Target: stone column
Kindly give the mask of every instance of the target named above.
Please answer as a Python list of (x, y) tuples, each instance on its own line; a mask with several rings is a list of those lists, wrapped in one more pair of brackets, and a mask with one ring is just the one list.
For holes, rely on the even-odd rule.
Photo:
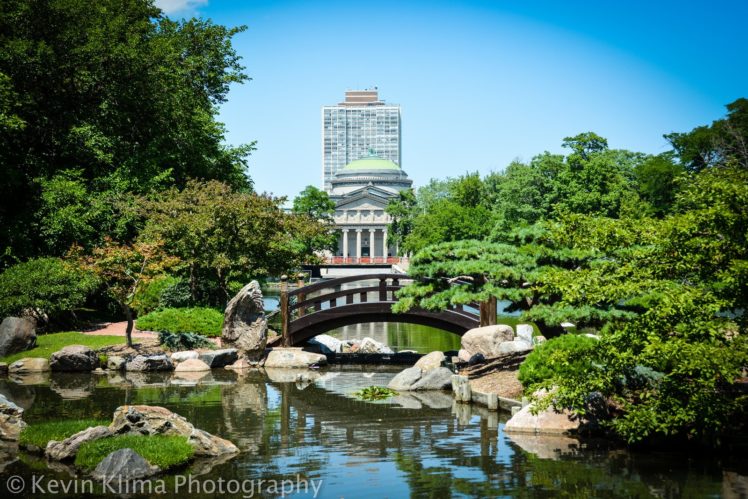
[(375, 230), (377, 230), (372, 228), (370, 229), (369, 230), (369, 240), (370, 254), (370, 258), (374, 258), (375, 254)]
[(344, 258), (348, 258), (348, 234), (349, 230), (347, 229), (343, 229), (342, 231), (343, 243), (342, 248), (343, 246), (343, 256)]
[(382, 231), (383, 235), (383, 245), (382, 243), (383, 249), (383, 257), (386, 259), (388, 256), (388, 235), (387, 230), (385, 227)]
[(362, 229), (356, 229), (356, 256), (359, 260), (361, 258), (362, 250), (362, 239), (361, 237)]

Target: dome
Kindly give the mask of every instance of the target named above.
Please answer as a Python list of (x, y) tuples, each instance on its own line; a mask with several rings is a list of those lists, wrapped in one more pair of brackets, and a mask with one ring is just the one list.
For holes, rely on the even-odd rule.
[(400, 168), (397, 164), (390, 160), (385, 159), (372, 154), (371, 151), (369, 156), (353, 161), (344, 167), (342, 171), (361, 170), (400, 170)]

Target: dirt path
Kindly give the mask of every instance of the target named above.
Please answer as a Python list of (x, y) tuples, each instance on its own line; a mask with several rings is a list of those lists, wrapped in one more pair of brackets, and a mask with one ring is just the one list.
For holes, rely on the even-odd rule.
[[(100, 336), (104, 335), (115, 336), (125, 336), (127, 323), (125, 320), (121, 322), (107, 323), (101, 323), (90, 329), (82, 331), (84, 334), (91, 335), (96, 335)], [(158, 338), (158, 333), (150, 331), (141, 331), (133, 328), (132, 337), (135, 338)]]

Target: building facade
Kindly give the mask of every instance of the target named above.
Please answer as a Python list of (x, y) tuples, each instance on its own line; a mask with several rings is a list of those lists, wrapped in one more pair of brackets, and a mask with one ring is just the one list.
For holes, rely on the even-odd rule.
[(330, 198), (336, 202), (334, 221), (339, 234), (337, 252), (331, 256), (332, 263), (395, 263), (399, 262), (398, 249), (388, 236), (388, 226), (392, 220), (385, 210), (390, 200), (402, 190), (411, 188), (412, 182), (398, 164), (376, 155), (372, 149), (367, 156), (349, 163), (331, 177)]
[(377, 88), (370, 90), (355, 90), (345, 92), (345, 100), (337, 105), (322, 107), (322, 175), (323, 188), (326, 192), (331, 193), (333, 176), (351, 162), (367, 156), (370, 149), (379, 157), (401, 166), (401, 129), (400, 106), (390, 105), (379, 99)]

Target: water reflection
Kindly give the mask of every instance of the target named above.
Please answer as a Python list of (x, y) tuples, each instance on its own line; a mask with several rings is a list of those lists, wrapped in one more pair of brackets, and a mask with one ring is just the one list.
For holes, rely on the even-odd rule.
[[(192, 471), (205, 477), (247, 479), (280, 479), (292, 477), (323, 479), (323, 497), (363, 497), (540, 496), (636, 497), (725, 496), (739, 497), (746, 492), (746, 461), (735, 456), (718, 461), (663, 454), (636, 454), (592, 442), (581, 444), (572, 439), (506, 435), (501, 431), (508, 414), (491, 412), (474, 406), (454, 404), (447, 393), (402, 394), (386, 402), (373, 404), (357, 400), (352, 393), (365, 386), (386, 384), (395, 372), (387, 368), (351, 367), (312, 372), (274, 370), (269, 372), (251, 371), (241, 373), (217, 370), (192, 381), (168, 374), (125, 373), (113, 376), (53, 375), (44, 384), (22, 385), (9, 380), (0, 380), (0, 392), (26, 409), (25, 419), (30, 423), (49, 419), (93, 417), (110, 418), (115, 408), (126, 403), (162, 405), (184, 416), (196, 426), (234, 441), (244, 452), (232, 460), (194, 463)], [(48, 471), (44, 460), (22, 453), (6, 452), (1, 455), (0, 479), (16, 474), (27, 477), (42, 470), (54, 476), (67, 476), (71, 471), (63, 466)]]

